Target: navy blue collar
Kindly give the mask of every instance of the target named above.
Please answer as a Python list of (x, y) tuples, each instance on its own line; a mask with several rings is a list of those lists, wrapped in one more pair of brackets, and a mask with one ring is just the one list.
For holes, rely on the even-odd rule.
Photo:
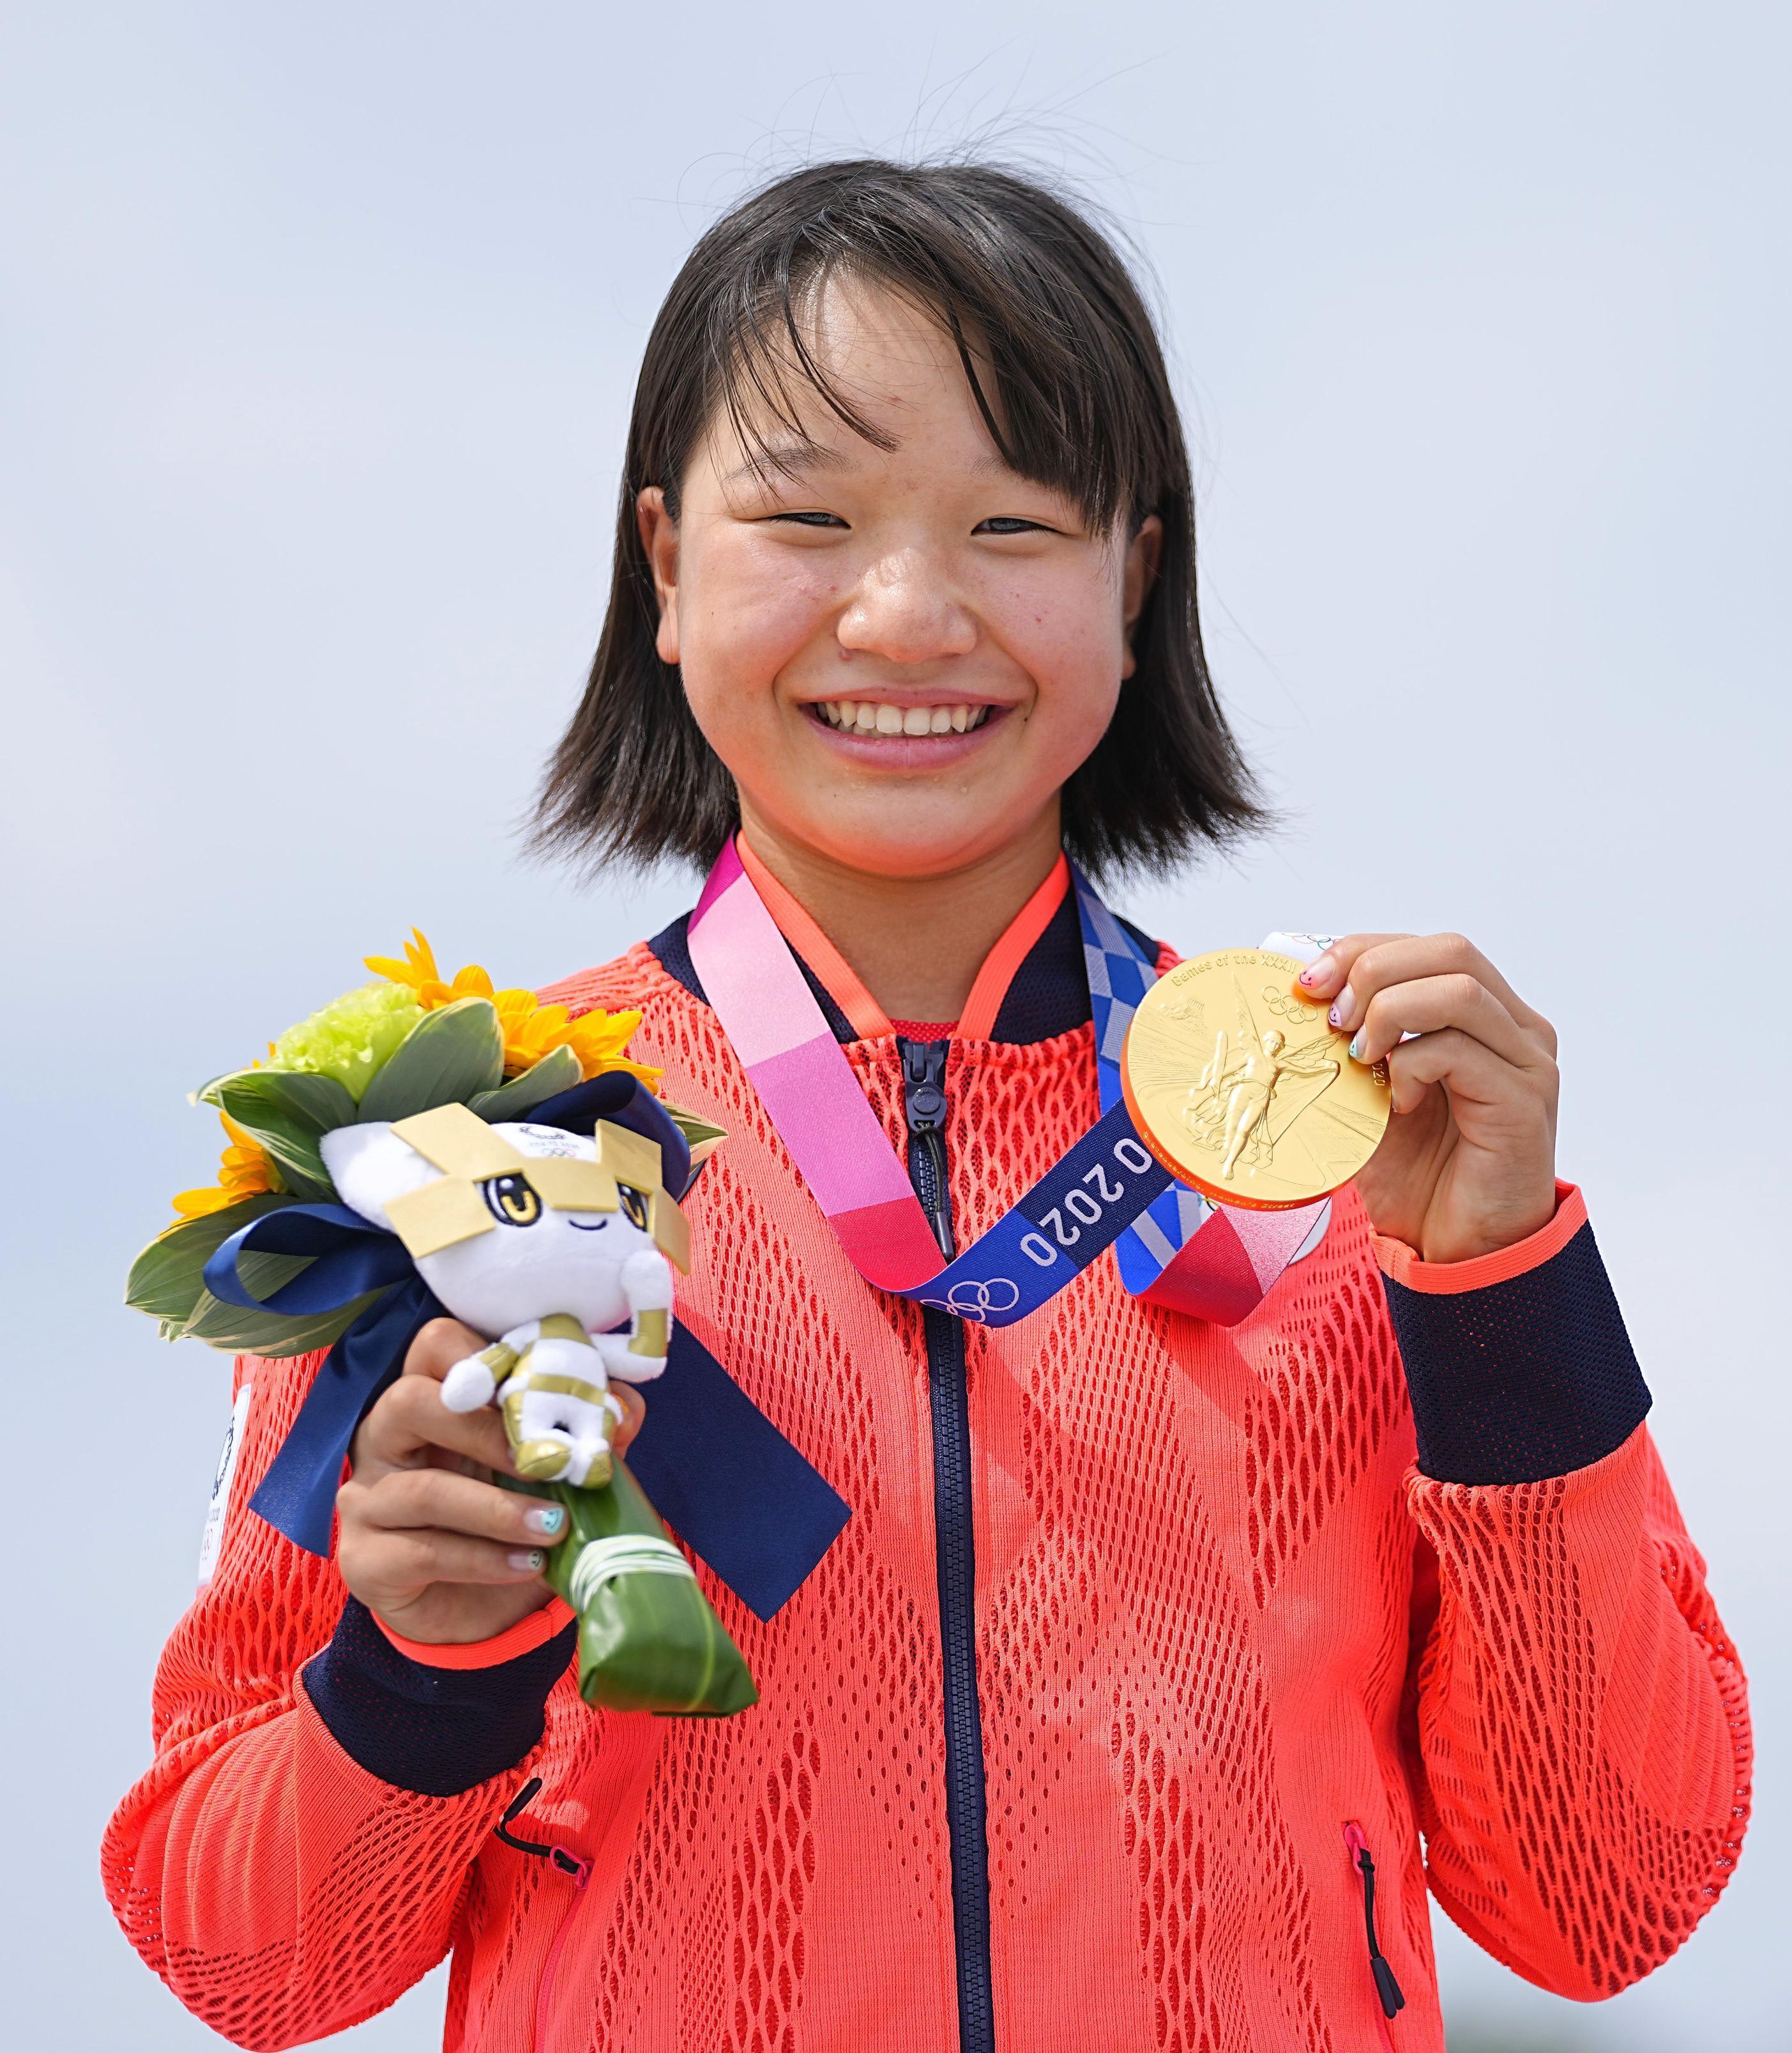
[[(999, 1042), (1026, 1046), (1072, 1030), (1090, 1022), (1092, 1012), (1080, 928), (1074, 891), (1067, 891), (1056, 913), (1015, 972), (1000, 1008), (990, 1038)], [(690, 957), (688, 940), (688, 916), (685, 914), (649, 940), (649, 947), (667, 973), (701, 1003), (708, 1003)], [(837, 1041), (847, 1044), (859, 1037), (818, 976), (798, 956), (798, 964)], [(1124, 921), (1120, 922), (1154, 960), (1159, 950), (1140, 930)]]

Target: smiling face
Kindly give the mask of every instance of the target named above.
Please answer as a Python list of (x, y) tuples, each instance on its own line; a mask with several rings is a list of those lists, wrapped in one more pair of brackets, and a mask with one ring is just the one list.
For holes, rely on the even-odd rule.
[(626, 1207), (610, 1213), (559, 1211), (542, 1204), (521, 1176), (493, 1180), (481, 1187), (497, 1228), (417, 1259), (418, 1274), (451, 1313), (492, 1338), (551, 1312), (571, 1315), (588, 1331), (605, 1331), (624, 1321), (629, 1310), (619, 1273), (628, 1257), (654, 1244)]
[[(543, 1203), (523, 1171), (484, 1180), (477, 1186), (491, 1227), (417, 1258), (418, 1272), (448, 1311), (492, 1339), (551, 1313), (571, 1315), (589, 1331), (606, 1331), (629, 1313), (620, 1272), (630, 1256), (655, 1246), (647, 1231), (644, 1194), (622, 1186), (618, 1210), (584, 1212), (559, 1211)], [(379, 1227), (394, 1230), (386, 1207), (405, 1195), (442, 1180), (442, 1173), (394, 1132), (389, 1121), (374, 1121), (340, 1128), (324, 1136), (320, 1147), (341, 1202)], [(492, 1131), (524, 1157), (597, 1160), (600, 1152), (593, 1139), (527, 1122), (499, 1122)]]
[(1060, 788), (1100, 740), (1132, 663), (1127, 633), (1143, 604), (1159, 536), (1155, 519), (1130, 539), (1120, 530), (1096, 531), (1065, 493), (1021, 477), (1003, 462), (984, 424), (952, 342), (931, 318), (891, 294), (836, 281), (814, 308), (811, 346), (830, 380), (890, 446), (882, 449), (841, 421), (802, 379), (789, 381), (798, 432), (763, 430), (776, 464), (755, 464), (725, 420), (714, 423), (683, 478), (676, 521), (657, 488), (641, 495), (640, 522), (661, 601), (660, 657), (680, 666), (692, 714), (738, 785), (745, 828), (849, 870), (917, 878), (946, 876), (1029, 841), (1056, 850)]

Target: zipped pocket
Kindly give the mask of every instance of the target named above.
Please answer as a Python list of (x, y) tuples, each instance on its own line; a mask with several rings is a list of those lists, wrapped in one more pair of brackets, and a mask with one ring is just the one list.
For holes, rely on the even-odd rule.
[(1376, 1916), (1376, 1870), (1364, 1832), (1359, 1823), (1351, 1820), (1343, 1826), (1343, 1839), (1362, 1890), (1366, 1935), (1370, 1972), (1381, 2008), (1381, 2035), (1384, 2046), (1391, 2051), (1394, 2042), (1387, 2025), (1405, 2006), (1405, 1997), (1379, 1943)]
[(560, 1956), (592, 1869), (590, 1863), (562, 1845), (525, 1839), (508, 1830), (539, 1792), (543, 1785), (539, 1777), (531, 1777), (517, 1793), (495, 1829), (496, 1837), (513, 1849), (547, 1861), (555, 1869), (570, 1878), (574, 1886), (563, 1911), (543, 1968), (537, 1996), (534, 2044), (538, 2050), (545, 2047), (553, 1992)]

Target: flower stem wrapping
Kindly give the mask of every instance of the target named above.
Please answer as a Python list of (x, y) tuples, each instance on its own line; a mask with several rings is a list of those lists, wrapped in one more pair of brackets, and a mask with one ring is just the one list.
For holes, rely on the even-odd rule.
[(625, 1464), (616, 1461), (610, 1483), (595, 1487), (504, 1481), (508, 1487), (554, 1498), (567, 1507), (572, 1528), (562, 1544), (549, 1550), (543, 1579), (578, 1615), (578, 1686), (582, 1698), (594, 1707), (678, 1716), (725, 1716), (750, 1708), (759, 1694), (745, 1661)]

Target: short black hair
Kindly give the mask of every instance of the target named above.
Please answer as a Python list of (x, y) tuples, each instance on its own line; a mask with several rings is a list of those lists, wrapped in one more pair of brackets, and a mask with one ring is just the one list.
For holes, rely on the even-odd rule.
[(1015, 472), (1066, 493), (1097, 527), (1158, 516), (1164, 529), (1159, 571), (1132, 636), (1136, 664), (1104, 735), (1063, 790), (1063, 835), (1071, 855), (1092, 872), (1168, 866), (1202, 842), (1223, 842), (1263, 822), (1253, 781), (1217, 699), (1205, 657), (1198, 617), (1191, 477), (1184, 434), (1151, 315), (1116, 245), (1079, 210), (1029, 177), (991, 163), (823, 163), (778, 179), (735, 206), (700, 238), (672, 284), (648, 340), (636, 393), (621, 484), (610, 606), (584, 697), (551, 759), (534, 818), (538, 842), (549, 851), (648, 864), (671, 855), (708, 866), (739, 822), (736, 790), (691, 714), (677, 670), (657, 654), (657, 598), (636, 516), (638, 494), (658, 485), (675, 519), (686, 467), (720, 410), (762, 453), (763, 424), (794, 429), (789, 379), (804, 379), (855, 432), (880, 440), (814, 359), (803, 316), (817, 287), (833, 274), (887, 288), (927, 309), (957, 343), (966, 377), (993, 441)]

